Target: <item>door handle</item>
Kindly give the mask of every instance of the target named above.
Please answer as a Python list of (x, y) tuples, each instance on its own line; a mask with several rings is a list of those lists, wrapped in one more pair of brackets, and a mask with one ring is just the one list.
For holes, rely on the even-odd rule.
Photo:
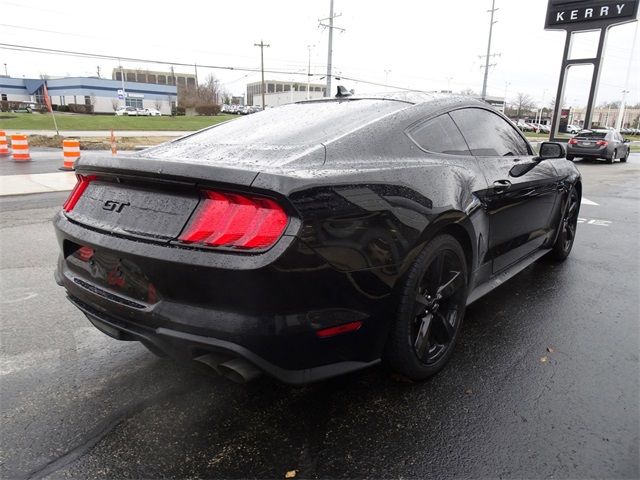
[(511, 186), (511, 182), (508, 180), (498, 180), (493, 183), (493, 187), (494, 193), (498, 194), (506, 192)]

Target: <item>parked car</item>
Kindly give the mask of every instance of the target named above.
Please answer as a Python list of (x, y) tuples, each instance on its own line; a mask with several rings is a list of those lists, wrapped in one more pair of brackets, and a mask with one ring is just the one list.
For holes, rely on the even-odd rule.
[(158, 109), (154, 108), (146, 108), (147, 114), (150, 116), (160, 116), (162, 115), (160, 111)]
[(606, 160), (607, 163), (613, 163), (615, 159), (620, 159), (620, 162), (626, 162), (630, 153), (630, 142), (626, 140), (615, 130), (586, 130), (582, 131), (569, 140), (567, 148), (567, 159), (572, 160), (577, 157)]
[(580, 172), (565, 158), (562, 144), (543, 142), (537, 156), (525, 137), (502, 115), (482, 102), (466, 97), (406, 93), (376, 97), (347, 97), (306, 101), (270, 109), (129, 155), (82, 156), (75, 166), (79, 181), (53, 222), (61, 249), (55, 278), (67, 291), (69, 300), (101, 331), (119, 340), (139, 340), (153, 352), (204, 362), (229, 378), (247, 381), (263, 371), (287, 383), (304, 384), (382, 363), (413, 380), (422, 380), (441, 370), (453, 354), (466, 307), (543, 256), (562, 262), (569, 256), (575, 239), (582, 187)]
[(571, 125), (567, 125), (566, 130), (566, 132), (572, 134), (576, 134), (582, 130), (581, 127), (580, 127), (573, 125), (569, 124)]
[(136, 108), (132, 107), (118, 107), (115, 112), (115, 115), (120, 116), (136, 116), (138, 115), (138, 111)]
[(145, 108), (136, 108), (136, 115), (139, 116), (149, 116), (150, 114), (149, 109)]

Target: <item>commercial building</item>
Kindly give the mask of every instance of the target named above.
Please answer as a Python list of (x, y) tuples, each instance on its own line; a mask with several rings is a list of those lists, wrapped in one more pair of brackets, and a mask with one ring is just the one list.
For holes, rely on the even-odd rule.
[[(168, 85), (122, 81), (89, 77), (67, 77), (46, 79), (46, 84), (52, 104), (59, 105), (79, 104), (92, 105), (94, 113), (112, 113), (120, 106), (132, 106), (138, 108), (156, 108), (163, 114), (170, 114), (177, 101), (177, 87), (173, 85)], [(0, 77), (0, 100), (11, 102), (24, 102), (38, 104), (43, 104), (44, 86), (45, 80), (39, 79), (11, 78), (13, 77)]]
[(135, 69), (114, 68), (112, 72), (112, 80), (122, 81), (123, 74), (126, 82), (139, 83), (145, 83), (163, 85), (173, 85), (189, 87), (195, 87), (197, 82), (197, 78), (195, 74), (187, 74), (168, 71), (154, 71)]
[[(271, 80), (265, 80), (265, 105), (273, 107), (306, 99), (307, 97), (307, 82), (290, 82)], [(261, 82), (253, 82), (246, 85), (246, 104), (252, 106), (262, 106), (261, 93)], [(325, 84), (309, 84), (309, 98), (320, 98), (324, 96), (325, 88)], [(281, 94), (279, 95), (269, 95), (271, 94)]]

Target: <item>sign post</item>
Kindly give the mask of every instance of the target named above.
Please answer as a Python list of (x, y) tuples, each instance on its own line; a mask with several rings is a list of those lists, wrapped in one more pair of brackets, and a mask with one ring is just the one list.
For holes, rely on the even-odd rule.
[[(563, 58), (554, 109), (551, 133), (551, 140), (558, 140), (558, 135), (566, 124), (561, 115), (567, 73), (572, 66), (581, 65), (593, 65), (593, 69), (585, 118), (584, 128), (591, 128), (593, 110), (598, 89), (602, 63), (602, 59), (608, 31), (612, 26), (636, 21), (639, 0), (548, 0), (548, 4), (545, 25), (545, 30), (564, 30), (566, 35)], [(591, 58), (570, 58), (572, 42), (574, 33), (587, 31), (599, 31), (599, 38), (596, 56)]]

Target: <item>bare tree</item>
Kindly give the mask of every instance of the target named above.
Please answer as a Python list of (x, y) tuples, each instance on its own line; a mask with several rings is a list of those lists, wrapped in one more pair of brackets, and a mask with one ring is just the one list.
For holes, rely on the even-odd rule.
[(472, 89), (468, 89), (470, 88), (466, 89), (461, 91), (460, 92), (461, 95), (472, 96), (477, 96), (478, 94)]
[(163, 102), (159, 99), (156, 99), (154, 103), (154, 107), (159, 111), (161, 111), (162, 103)]
[(111, 105), (114, 112), (118, 109), (119, 104), (118, 100), (114, 98), (114, 99), (111, 100)]
[(520, 92), (517, 96), (515, 104), (516, 111), (516, 115), (519, 119), (522, 114), (529, 112), (535, 107), (535, 103), (530, 95)]

